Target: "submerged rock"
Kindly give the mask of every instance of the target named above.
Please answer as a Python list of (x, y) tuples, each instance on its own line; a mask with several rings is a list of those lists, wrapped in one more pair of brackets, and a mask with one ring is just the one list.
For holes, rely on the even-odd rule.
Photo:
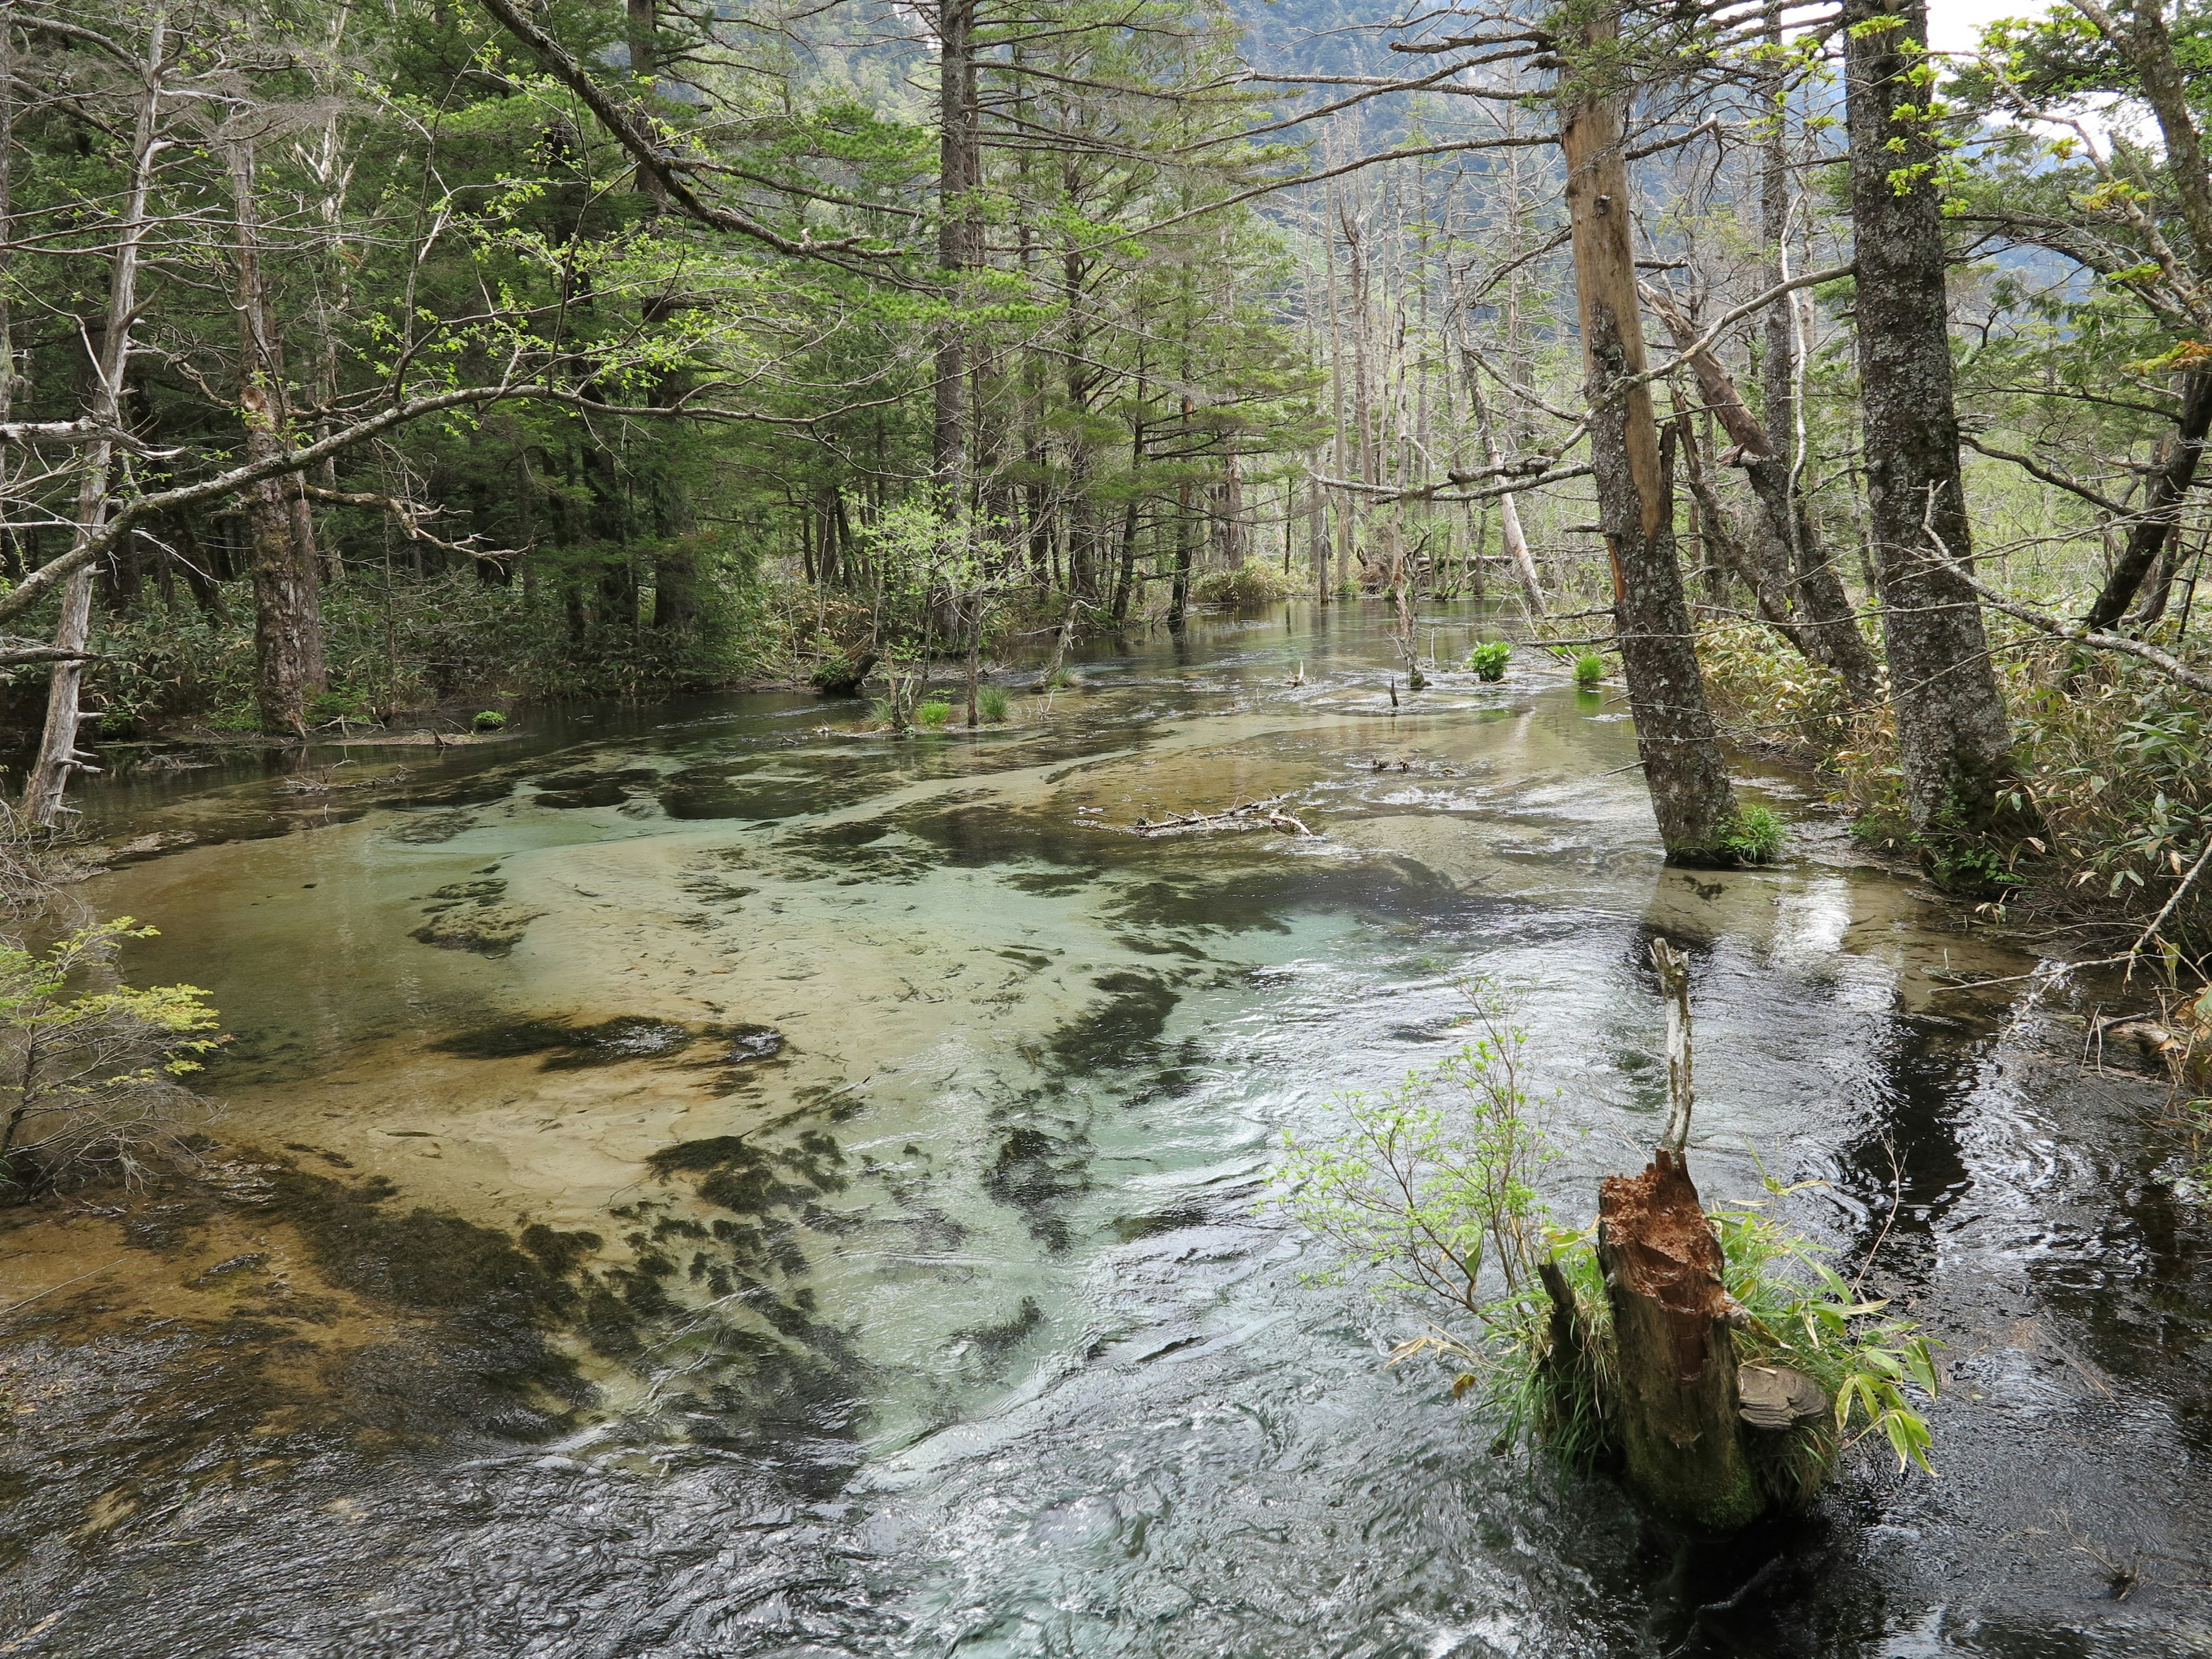
[(545, 913), (516, 905), (494, 904), (438, 910), (426, 923), (410, 932), (412, 939), (441, 948), (472, 950), (490, 957), (505, 956), (523, 936), (529, 924)]

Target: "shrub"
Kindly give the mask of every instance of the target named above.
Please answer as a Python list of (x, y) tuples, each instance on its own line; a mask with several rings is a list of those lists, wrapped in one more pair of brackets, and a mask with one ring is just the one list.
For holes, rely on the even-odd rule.
[(1740, 806), (1722, 833), (1721, 847), (1744, 863), (1755, 866), (1771, 863), (1779, 853), (1786, 836), (1784, 820), (1771, 807), (1755, 804)]
[(1510, 643), (1500, 640), (1477, 644), (1470, 653), (1468, 665), (1481, 681), (1496, 682), (1503, 680), (1512, 650)]
[(942, 729), (947, 723), (952, 712), (951, 702), (939, 699), (933, 699), (921, 704), (915, 711), (915, 720), (923, 727), (933, 730)]
[(1192, 594), (1202, 603), (1235, 609), (1249, 608), (1278, 601), (1290, 595), (1291, 585), (1279, 569), (1262, 560), (1250, 560), (1236, 569), (1218, 568), (1205, 572), (1193, 583)]
[(210, 1036), (218, 1021), (202, 989), (184, 984), (136, 989), (118, 984), (67, 995), (71, 980), (106, 978), (116, 945), (155, 933), (122, 916), (80, 929), (37, 955), (15, 939), (0, 939), (0, 1195), (19, 1198), (39, 1188), (100, 1175), (136, 1182), (153, 1163), (189, 1161), (185, 1135), (210, 1113), (180, 1082), (222, 1039)]
[(480, 732), (491, 732), (504, 729), (507, 723), (507, 717), (504, 713), (495, 710), (483, 710), (475, 715), (471, 723), (474, 729)]
[(1577, 687), (1588, 690), (1595, 688), (1604, 678), (1605, 667), (1603, 658), (1595, 651), (1585, 651), (1577, 656), (1573, 665), (1573, 679)]
[(981, 720), (991, 724), (1006, 723), (1009, 715), (1009, 699), (1007, 692), (1002, 688), (995, 686), (984, 686), (978, 689), (977, 705)]
[[(1377, 1097), (1340, 1097), (1337, 1132), (1311, 1142), (1289, 1137), (1278, 1194), (1291, 1214), (1329, 1248), (1326, 1265), (1306, 1274), (1309, 1282), (1337, 1283), (1360, 1271), (1380, 1295), (1426, 1305), (1453, 1322), (1399, 1344), (1392, 1363), (1433, 1353), (1461, 1367), (1452, 1389), (1501, 1419), (1501, 1444), (1526, 1435), (1571, 1458), (1590, 1457), (1613, 1449), (1618, 1378), (1609, 1304), (1591, 1230), (1558, 1228), (1537, 1188), (1540, 1175), (1558, 1156), (1545, 1127), (1546, 1108), (1525, 1089), (1520, 1052), (1525, 1038), (1496, 997), (1474, 986), (1476, 1036), (1454, 1056)], [(1758, 1471), (1771, 1501), (1787, 1510), (1808, 1503), (1849, 1443), (1878, 1432), (1900, 1459), (1929, 1468), (1929, 1433), (1905, 1387), (1934, 1395), (1938, 1382), (1929, 1343), (1904, 1320), (1875, 1320), (1885, 1304), (1863, 1301), (1810, 1244), (1753, 1205), (1709, 1211), (1726, 1262), (1726, 1287), (1747, 1315), (1735, 1340), (1741, 1364), (1786, 1364), (1819, 1382), (1834, 1407), (1831, 1413), (1787, 1432)], [(1558, 1352), (1549, 1277), (1573, 1305), (1583, 1337), (1580, 1354)], [(1790, 1190), (1769, 1181), (1770, 1199)]]

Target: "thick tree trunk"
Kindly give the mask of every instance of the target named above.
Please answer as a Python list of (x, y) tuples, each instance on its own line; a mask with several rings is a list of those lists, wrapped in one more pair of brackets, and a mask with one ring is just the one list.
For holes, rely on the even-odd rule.
[[(253, 488), (244, 499), (255, 601), (256, 699), (261, 732), (272, 736), (305, 736), (307, 697), (325, 686), (317, 559), (305, 501), (290, 479), (271, 478)], [(250, 462), (275, 454), (285, 443), (287, 404), (283, 344), (264, 286), (255, 190), (255, 159), (250, 141), (235, 140), (225, 146), (234, 203), (234, 307), (238, 313), (240, 399)]]
[(1679, 1519), (1716, 1528), (1739, 1527), (1756, 1518), (1766, 1507), (1740, 1429), (1737, 1364), (1729, 1325), (1721, 1249), (1680, 1153), (1661, 1149), (1640, 1176), (1606, 1177), (1601, 1184), (1597, 1247), (1613, 1318), (1619, 1366), (1619, 1430), (1629, 1480), (1650, 1504)]
[(1926, 93), (1916, 76), (1924, 62), (1924, 0), (1846, 0), (1844, 13), (1850, 180), (1857, 278), (1856, 332), (1863, 409), (1869, 520), (1881, 594), (1890, 687), (1910, 815), (1916, 828), (1945, 837), (2020, 834), (2027, 815), (2008, 810), (2014, 787), (2011, 732), (1990, 658), (1978, 601), (1968, 582), (1941, 561), (1969, 559), (1972, 538), (1961, 482), (1945, 283), (1946, 258), (1936, 152), (1920, 115)]
[[(1669, 862), (1723, 866), (1735, 861), (1722, 845), (1735, 807), (1705, 695), (1675, 549), (1672, 493), (1648, 385), (1626, 386), (1646, 368), (1631, 232), (1632, 201), (1623, 144), (1621, 98), (1600, 86), (1568, 107), (1562, 131), (1577, 295), (1592, 409), (1590, 445), (1601, 518), (1613, 563), (1617, 630), (1644, 770)], [(1589, 75), (1601, 75), (1617, 34), (1617, 19), (1608, 15), (1589, 25)]]

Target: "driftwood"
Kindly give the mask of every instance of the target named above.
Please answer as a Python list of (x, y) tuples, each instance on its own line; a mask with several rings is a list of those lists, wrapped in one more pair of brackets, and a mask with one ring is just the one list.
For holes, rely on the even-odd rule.
[(1216, 812), (1196, 811), (1156, 822), (1139, 817), (1128, 832), (1147, 838), (1184, 833), (1209, 833), (1216, 830), (1270, 828), (1300, 836), (1311, 836), (1316, 833), (1281, 806), (1285, 795), (1257, 802), (1242, 803)]

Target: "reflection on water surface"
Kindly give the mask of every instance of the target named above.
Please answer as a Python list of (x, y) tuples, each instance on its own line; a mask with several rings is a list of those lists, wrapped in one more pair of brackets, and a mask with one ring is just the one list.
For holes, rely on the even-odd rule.
[[(255, 773), (123, 783), (92, 803), (117, 828), (198, 842), (99, 879), (91, 901), (159, 924), (131, 971), (210, 985), (240, 1042), (207, 1082), (228, 1105), (215, 1181), (117, 1212), (10, 1218), (8, 1332), (0, 1480), (8, 1651), (44, 1655), (1407, 1654), (2120, 1655), (2205, 1651), (2206, 1226), (2171, 1193), (2142, 1081), (2081, 1070), (2078, 1010), (1945, 988), (1929, 969), (2028, 966), (1909, 882), (1865, 865), (1795, 779), (1764, 779), (1800, 831), (1782, 867), (1718, 876), (1661, 866), (1622, 710), (1524, 651), (1502, 686), (1451, 682), (1389, 709), (1392, 652), (1370, 620), (1298, 611), (1099, 647), (1076, 690), (1020, 697), (1006, 730), (902, 740), (856, 735), (857, 706), (772, 695), (550, 715), (512, 740), (429, 757), (353, 751), (377, 787), (315, 793)], [(1302, 1244), (1258, 1205), (1279, 1133), (1440, 1052), (1471, 972), (1516, 993), (1565, 1138), (1556, 1200), (1579, 1219), (1600, 1172), (1638, 1163), (1658, 1120), (1660, 1016), (1644, 947), (1656, 930), (1690, 950), (1701, 1018), (1699, 1178), (1717, 1194), (1802, 1180), (1793, 1214), (1846, 1249), (1944, 1338), (1956, 1387), (1936, 1413), (1942, 1481), (1897, 1480), (1872, 1462), (1810, 1522), (1741, 1545), (1688, 1553), (1639, 1524), (1613, 1489), (1500, 1456), (1438, 1374), (1380, 1364), (1408, 1315), (1301, 1283)], [(1139, 838), (1125, 825), (1280, 793), (1320, 835)], [(2144, 1586), (2115, 1601), (2088, 1549), (2144, 1563)]]

